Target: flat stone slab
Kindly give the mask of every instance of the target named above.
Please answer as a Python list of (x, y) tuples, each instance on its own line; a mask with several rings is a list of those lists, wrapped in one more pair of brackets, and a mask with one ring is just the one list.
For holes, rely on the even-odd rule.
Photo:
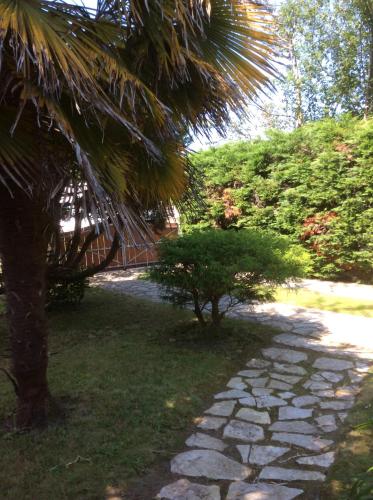
[(323, 370), (332, 371), (341, 371), (350, 369), (354, 367), (353, 363), (350, 361), (337, 359), (335, 358), (320, 357), (313, 363), (313, 367)]
[(290, 399), (295, 397), (296, 395), (295, 393), (288, 391), (284, 391), (286, 392), (279, 392), (278, 395), (280, 398), (285, 399)]
[(274, 362), (274, 368), (277, 372), (284, 373), (288, 373), (298, 375), (306, 375), (307, 371), (302, 367), (290, 364)]
[(325, 468), (330, 467), (333, 463), (335, 459), (335, 452), (327, 452), (327, 453), (319, 455), (311, 456), (300, 457), (296, 459), (296, 462), (302, 465), (318, 466), (321, 467)]
[(186, 445), (190, 447), (194, 447), (206, 449), (211, 449), (219, 451), (222, 451), (228, 446), (221, 440), (213, 437), (206, 434), (200, 433), (197, 432), (191, 435), (186, 441)]
[(340, 386), (335, 392), (335, 396), (338, 400), (339, 399), (353, 400), (355, 396), (359, 393), (359, 388), (350, 386)]
[(311, 451), (321, 451), (325, 448), (333, 444), (333, 441), (329, 440), (322, 439), (314, 436), (292, 433), (273, 433), (272, 440), (295, 445), (307, 449)]
[(269, 395), (273, 393), (274, 391), (274, 389), (264, 388), (253, 388), (251, 391), (254, 396), (258, 396)]
[(238, 439), (243, 441), (252, 442), (256, 442), (264, 439), (264, 433), (263, 428), (255, 424), (244, 422), (237, 420), (232, 420), (224, 427), (223, 437), (226, 438)]
[(253, 396), (249, 396), (239, 400), (239, 403), (244, 406), (256, 407), (256, 400)]
[(307, 395), (303, 396), (300, 396), (296, 397), (292, 400), (292, 404), (296, 407), (301, 408), (305, 406), (310, 406), (315, 404), (319, 402), (320, 398), (316, 396), (312, 396)]
[(249, 460), (249, 464), (261, 465), (265, 465), (275, 460), (289, 451), (291, 449), (286, 447), (268, 446), (253, 445), (250, 453)]
[(311, 380), (307, 380), (303, 385), (303, 386), (305, 389), (314, 390), (321, 390), (332, 389), (332, 384), (328, 382), (322, 382)]
[(250, 386), (256, 388), (264, 388), (267, 383), (269, 379), (268, 377), (265, 377), (261, 378), (257, 378), (245, 379), (245, 382)]
[(256, 359), (254, 358), (247, 362), (246, 365), (248, 368), (259, 369), (264, 369), (269, 367), (270, 365), (271, 367), (271, 362), (261, 359)]
[(241, 459), (243, 463), (247, 464), (251, 448), (251, 445), (238, 445), (236, 446), (241, 456)]
[(230, 484), (226, 500), (291, 500), (297, 497), (303, 493), (303, 490), (279, 485), (262, 483), (250, 484), (241, 481)]
[(289, 363), (298, 363), (305, 360), (309, 357), (305, 353), (289, 349), (275, 348), (266, 348), (261, 351), (264, 357), (266, 357), (276, 361), (283, 361)]
[(248, 397), (250, 396), (250, 393), (246, 392), (242, 390), (237, 390), (233, 389), (233, 390), (226, 391), (219, 393), (214, 396), (214, 399), (238, 399)]
[(275, 373), (271, 373), (271, 377), (273, 378), (293, 385), (298, 383), (302, 378), (303, 377), (291, 375), (287, 375)]
[(243, 381), (241, 377), (232, 377), (227, 384), (227, 387), (230, 388), (234, 389), (243, 390), (247, 388), (247, 386)]
[(333, 398), (335, 397), (335, 393), (334, 390), (327, 389), (329, 390), (322, 390), (316, 391), (312, 390), (311, 393), (316, 396), (314, 397), (325, 398)]
[(280, 407), (279, 410), (279, 420), (293, 420), (304, 419), (308, 418), (312, 416), (313, 410), (311, 409), (304, 409), (290, 406), (286, 406), (284, 407)]
[(348, 374), (351, 381), (351, 383), (361, 383), (364, 379), (366, 377), (366, 373), (359, 373), (352, 370), (348, 370)]
[(197, 477), (205, 477), (209, 479), (230, 480), (240, 480), (245, 479), (251, 474), (251, 469), (231, 459), (216, 451), (210, 450), (194, 450), (184, 452), (174, 457), (171, 461), (171, 472), (183, 475)]
[(329, 371), (322, 371), (318, 373), (321, 377), (330, 382), (337, 383), (341, 381), (344, 377), (344, 375), (342, 374)]
[(283, 432), (289, 433), (312, 434), (319, 434), (317, 427), (307, 422), (303, 421), (293, 420), (295, 421), (278, 421), (271, 425), (269, 428), (270, 431)]
[(226, 400), (228, 401), (224, 401), (216, 403), (214, 405), (204, 412), (212, 415), (228, 417), (232, 414), (237, 401), (235, 400)]
[(235, 416), (237, 418), (259, 424), (270, 424), (271, 422), (269, 414), (267, 411), (258, 411), (250, 408), (243, 408), (239, 410)]
[(258, 408), (265, 408), (276, 407), (287, 406), (288, 402), (280, 398), (273, 396), (269, 395), (267, 396), (260, 396), (256, 398), (256, 403)]
[(279, 380), (272, 379), (268, 385), (268, 387), (274, 389), (283, 391), (287, 391), (292, 389), (294, 385), (286, 383)]
[(276, 480), (285, 481), (325, 481), (325, 475), (319, 472), (315, 471), (310, 471), (294, 469), (290, 469), (279, 467), (267, 466), (262, 469), (258, 479)]
[(198, 428), (208, 430), (217, 430), (221, 427), (227, 422), (227, 418), (213, 417), (207, 416), (205, 417), (200, 417), (196, 419), (197, 425)]
[(160, 500), (178, 500), (182, 499), (193, 500), (221, 500), (220, 489), (219, 487), (214, 485), (212, 486), (201, 485), (189, 482), (187, 479), (181, 479), (163, 488), (157, 496), (156, 498)]
[(260, 370), (245, 370), (238, 372), (238, 375), (244, 377), (251, 378), (258, 377), (264, 373), (266, 371), (262, 369)]
[(330, 350), (321, 344), (317, 340), (300, 337), (292, 334), (285, 333), (283, 334), (279, 334), (274, 337), (274, 341), (278, 343), (283, 344), (287, 346), (305, 349), (309, 350), (309, 349), (322, 352), (327, 352)]
[(338, 410), (336, 411), (349, 409), (353, 406), (354, 402), (352, 401), (321, 401), (319, 404), (320, 408), (325, 409)]

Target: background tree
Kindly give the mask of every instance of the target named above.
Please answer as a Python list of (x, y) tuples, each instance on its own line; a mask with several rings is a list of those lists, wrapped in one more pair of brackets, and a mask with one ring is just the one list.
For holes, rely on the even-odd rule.
[(59, 199), (61, 189), (71, 177), (71, 168), (75, 161), (80, 180), (86, 187), (84, 205), (98, 218), (104, 212), (113, 223), (131, 228), (141, 226), (140, 208), (158, 201), (167, 203), (181, 196), (188, 181), (184, 149), (180, 137), (186, 129), (201, 130), (213, 124), (222, 132), (230, 118), (230, 111), (241, 112), (248, 95), (254, 95), (272, 72), (271, 57), (274, 40), (267, 11), (262, 5), (252, 2), (213, 0), (209, 2), (170, 0), (161, 3), (136, 0), (100, 3), (96, 11), (64, 3), (44, 0), (0, 0), (0, 48), (1, 52), (0, 87), (2, 91), (0, 109), (0, 248), (7, 301), (12, 359), (11, 370), (17, 386), (17, 403), (16, 426), (23, 428), (43, 424), (46, 420), (46, 405), (49, 393), (47, 379), (48, 350), (45, 308), (47, 246), (53, 226), (50, 209)]
[(372, 45), (373, 16), (371, 0), (312, 0), (305, 2), (299, 2), (295, 0), (285, 0), (281, 5), (278, 15), (279, 31), (287, 48), (283, 53), (287, 66), (282, 87), (287, 111), (294, 121), (296, 127), (309, 120), (316, 120), (327, 116), (332, 117), (344, 112), (348, 112), (361, 116), (372, 111)]

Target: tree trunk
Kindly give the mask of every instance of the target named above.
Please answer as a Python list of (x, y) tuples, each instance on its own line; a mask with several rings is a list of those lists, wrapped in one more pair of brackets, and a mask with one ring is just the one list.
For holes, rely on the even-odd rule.
[(7, 302), (7, 317), (9, 325), (11, 354), (11, 372), (17, 384), (17, 400), (16, 427), (21, 429), (43, 426), (46, 422), (46, 413), (48, 393), (47, 374), (48, 357), (47, 352), (47, 330), (45, 312), (45, 295), (47, 239), (47, 218), (41, 201), (35, 194), (32, 198), (16, 187), (12, 186), (12, 195), (0, 182), (0, 249)]
[(202, 326), (205, 326), (206, 324), (199, 302), (198, 297), (198, 292), (192, 292), (193, 297), (194, 309), (195, 314), (199, 322)]
[(222, 316), (219, 311), (219, 298), (214, 298), (211, 302), (212, 307), (211, 310), (212, 326), (217, 327), (219, 327), (221, 322)]

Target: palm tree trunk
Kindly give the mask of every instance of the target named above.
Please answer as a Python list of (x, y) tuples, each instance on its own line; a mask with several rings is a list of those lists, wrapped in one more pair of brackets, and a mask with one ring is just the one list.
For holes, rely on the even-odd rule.
[(47, 351), (47, 330), (45, 312), (45, 284), (47, 243), (46, 228), (47, 219), (41, 203), (36, 196), (32, 197), (12, 185), (12, 194), (0, 183), (0, 250), (7, 303), (7, 316), (10, 334), (11, 360), (11, 371), (17, 385), (17, 401), (16, 424), (17, 428), (26, 428), (42, 426), (46, 423), (46, 411), (48, 394), (47, 373), (48, 358)]

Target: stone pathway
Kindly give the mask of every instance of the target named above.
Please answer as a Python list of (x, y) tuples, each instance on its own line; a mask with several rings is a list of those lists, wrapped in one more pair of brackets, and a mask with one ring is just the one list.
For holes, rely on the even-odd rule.
[[(196, 421), (195, 431), (186, 440), (186, 449), (171, 460), (171, 471), (175, 476), (174, 482), (162, 488), (156, 498), (166, 500), (288, 500), (307, 496), (307, 490), (325, 480), (327, 470), (334, 461), (337, 441), (341, 426), (354, 402), (373, 359), (373, 319), (274, 304), (251, 307), (241, 305), (231, 312), (232, 316), (275, 326), (284, 331), (273, 337), (273, 346), (261, 350), (260, 356), (250, 360), (234, 374), (222, 391), (215, 395), (213, 404)], [(107, 288), (157, 301), (161, 300), (157, 286), (138, 279), (136, 272), (121, 271), (113, 273), (106, 273), (95, 278), (95, 283)]]

